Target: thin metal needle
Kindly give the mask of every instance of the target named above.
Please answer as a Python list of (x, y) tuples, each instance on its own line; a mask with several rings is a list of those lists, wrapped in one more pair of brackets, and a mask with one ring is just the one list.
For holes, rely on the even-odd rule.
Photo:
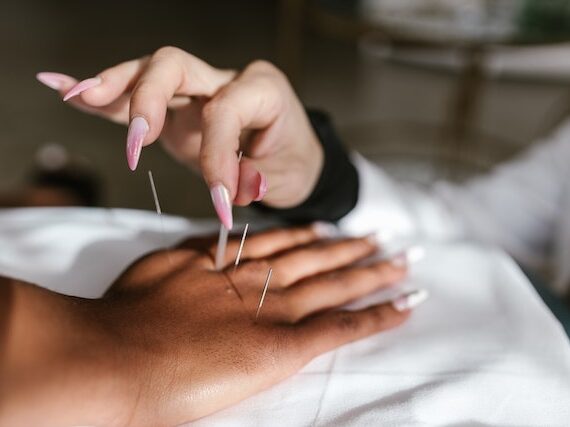
[[(160, 205), (156, 188), (152, 172), (150, 169), (148, 172), (149, 179), (154, 200), (156, 210), (157, 214), (160, 218), (161, 228), (162, 243), (165, 248), (167, 247), (166, 243), (165, 234), (164, 222), (163, 222), (161, 206)], [(170, 264), (172, 265), (172, 261), (170, 255), (170, 253), (167, 248), (167, 256)]]
[(260, 301), (257, 310), (255, 318), (255, 321), (257, 321), (259, 317), (261, 309), (263, 305), (264, 301), (269, 285), (272, 274), (272, 268), (270, 268), (265, 282), (264, 287)]
[(218, 271), (222, 270), (224, 262), (224, 260), (227, 244), (229, 230), (223, 225), (221, 225), (219, 234), (217, 250), (216, 249), (215, 268)]
[(239, 247), (236, 257), (234, 265), (234, 270), (236, 269), (239, 264), (241, 256), (249, 226), (249, 223), (246, 223)]
[(149, 169), (148, 173), (155, 205), (158, 216), (159, 215), (163, 214), (162, 213), (159, 201), (155, 184), (153, 177), (152, 171), (150, 170)]

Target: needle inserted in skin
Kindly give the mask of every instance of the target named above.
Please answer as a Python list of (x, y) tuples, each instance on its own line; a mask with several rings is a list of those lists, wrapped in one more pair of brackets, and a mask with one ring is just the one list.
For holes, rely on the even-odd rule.
[(234, 265), (234, 270), (236, 269), (239, 264), (246, 236), (248, 231), (249, 225), (250, 224), (246, 223), (239, 247)]
[(269, 285), (272, 274), (272, 268), (270, 268), (265, 282), (264, 287), (260, 301), (257, 310), (255, 318), (255, 321), (257, 321), (259, 317), (261, 309), (263, 305), (264, 301)]
[[(151, 169), (148, 172), (149, 179), (154, 200), (156, 211), (160, 219), (161, 227), (161, 232), (162, 236), (163, 246), (167, 246), (166, 244), (164, 224), (162, 216), (162, 212), (158, 197), (158, 196), (153, 176)], [(170, 252), (167, 252), (167, 256), (170, 263), (172, 266), (172, 261), (170, 256)]]

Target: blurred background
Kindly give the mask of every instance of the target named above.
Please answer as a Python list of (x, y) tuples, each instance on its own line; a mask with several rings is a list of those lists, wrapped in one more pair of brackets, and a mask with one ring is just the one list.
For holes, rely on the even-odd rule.
[[(81, 79), (91, 77), (108, 66), (150, 53), (165, 44), (180, 47), (218, 67), (241, 68), (254, 59), (263, 58), (277, 63), (287, 73), (305, 105), (329, 111), (346, 143), (377, 161), (396, 177), (426, 185), (440, 178), (459, 180), (486, 170), (538, 140), (566, 116), (570, 106), (570, 28), (570, 3), (565, 0), (312, 0), (82, 1), (3, 0), (0, 6), (0, 94), (0, 193), (6, 206), (20, 203), (20, 195), (29, 193), (29, 185), (67, 185), (77, 177), (79, 191), (100, 192), (99, 200), (92, 202), (103, 206), (154, 209), (146, 171), (152, 168), (164, 212), (189, 216), (208, 216), (214, 213), (203, 181), (167, 157), (158, 143), (144, 150), (138, 172), (130, 173), (125, 158), (126, 128), (77, 112), (63, 103), (53, 91), (34, 80), (38, 71), (58, 71)], [(53, 179), (49, 174), (64, 167), (73, 170), (63, 179)]]

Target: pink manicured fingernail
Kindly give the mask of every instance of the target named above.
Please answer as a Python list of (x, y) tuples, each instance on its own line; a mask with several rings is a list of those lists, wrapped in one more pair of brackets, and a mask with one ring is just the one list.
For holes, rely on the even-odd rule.
[(232, 229), (233, 225), (232, 206), (228, 189), (222, 184), (219, 184), (211, 188), (210, 192), (214, 207), (219, 218), (222, 223), (228, 230)]
[(260, 173), (259, 174), (260, 178), (260, 182), (257, 197), (253, 200), (256, 201), (261, 201), (264, 197), (267, 192), (268, 186), (267, 180), (264, 174)]
[(391, 302), (393, 306), (397, 311), (402, 312), (416, 307), (428, 299), (429, 295), (428, 291), (424, 289), (419, 289), (405, 294), (398, 297)]
[(54, 90), (58, 90), (68, 85), (73, 84), (77, 81), (72, 77), (64, 74), (52, 72), (41, 72), (36, 74), (36, 79), (43, 84)]
[(126, 149), (127, 159), (129, 167), (132, 171), (136, 170), (141, 153), (144, 140), (149, 130), (149, 126), (146, 120), (142, 117), (139, 116), (132, 119), (129, 125), (127, 137), (127, 144)]
[(416, 263), (422, 259), (425, 255), (425, 249), (421, 246), (418, 245), (410, 247), (401, 253), (395, 256), (391, 261), (394, 266), (399, 267), (405, 267)]
[(100, 84), (102, 81), (100, 77), (93, 77), (95, 78), (90, 78), (82, 81), (78, 83), (67, 92), (63, 99), (65, 101), (66, 101), (73, 97), (78, 95), (83, 92)]

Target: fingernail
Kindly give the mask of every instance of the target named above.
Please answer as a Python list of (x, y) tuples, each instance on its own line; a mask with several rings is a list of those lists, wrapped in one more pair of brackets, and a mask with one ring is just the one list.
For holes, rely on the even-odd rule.
[(378, 234), (373, 232), (374, 233), (371, 233), (366, 236), (366, 240), (371, 244), (377, 247), (379, 247), (381, 246), (381, 242), (379, 237)]
[(142, 149), (143, 142), (149, 130), (149, 126), (146, 120), (142, 117), (139, 116), (132, 119), (129, 125), (127, 137), (127, 142), (126, 151), (129, 168), (133, 171), (137, 168)]
[(64, 74), (52, 72), (41, 72), (36, 74), (36, 79), (43, 84), (54, 90), (58, 90), (62, 88), (67, 85), (75, 83), (76, 80), (72, 77)]
[(214, 207), (219, 218), (222, 223), (226, 228), (226, 229), (231, 230), (233, 226), (232, 208), (228, 189), (222, 184), (219, 184), (211, 188), (210, 192)]
[(66, 101), (73, 97), (78, 95), (86, 90), (94, 87), (102, 83), (101, 77), (93, 77), (95, 78), (90, 78), (82, 81), (78, 83), (67, 92), (62, 101)]
[(398, 297), (391, 302), (393, 306), (397, 311), (402, 312), (416, 307), (428, 299), (429, 295), (428, 291), (424, 289), (418, 289), (402, 295)]
[(425, 255), (425, 251), (423, 247), (417, 245), (415, 246), (411, 246), (401, 253), (395, 256), (391, 261), (392, 264), (397, 267), (405, 267), (416, 263), (420, 261)]
[(333, 238), (339, 236), (339, 231), (337, 227), (333, 224), (328, 222), (321, 221), (317, 221), (312, 224), (313, 230), (318, 237), (323, 238)]
[(260, 182), (257, 197), (253, 200), (256, 201), (261, 201), (264, 197), (267, 191), (268, 187), (267, 179), (266, 178), (264, 174), (260, 173), (259, 174), (260, 178)]

